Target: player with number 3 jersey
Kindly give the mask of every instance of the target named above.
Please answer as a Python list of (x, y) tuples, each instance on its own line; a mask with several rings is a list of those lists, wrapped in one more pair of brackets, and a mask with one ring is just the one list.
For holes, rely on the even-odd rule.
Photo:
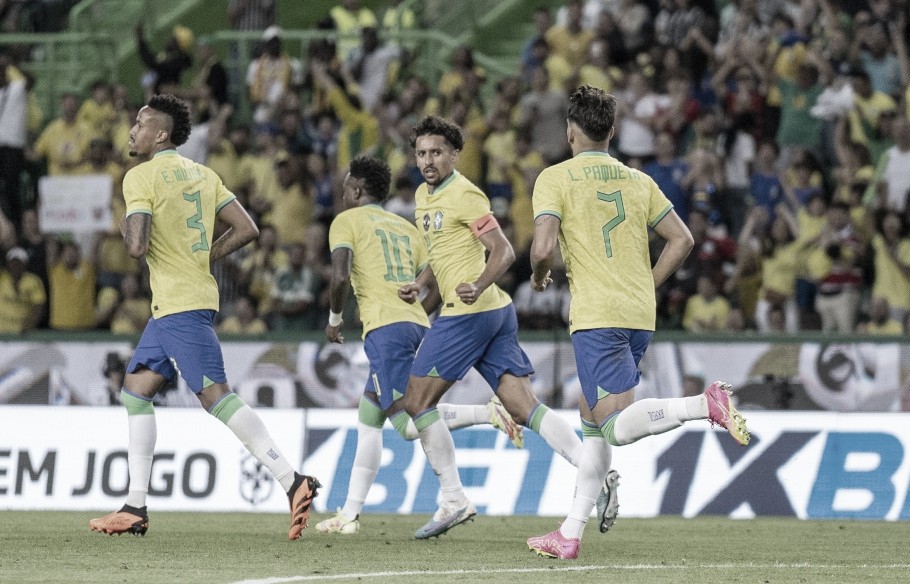
[[(229, 427), (261, 464), (270, 470), (287, 493), (292, 517), (288, 539), (297, 540), (308, 521), (310, 506), (320, 484), (314, 477), (298, 474), (277, 447), (258, 415), (229, 389), (214, 321), (220, 303), (217, 284), (211, 273), (210, 265), (255, 239), (259, 229), (215, 172), (178, 154), (175, 148), (185, 143), (191, 131), (188, 104), (171, 95), (156, 95), (141, 109), (130, 133), (130, 154), (146, 159), (125, 175), (123, 188), (127, 211), (120, 228), (129, 254), (136, 259), (145, 257), (149, 267), (152, 291), (152, 313), (128, 367), (120, 399), (128, 412), (129, 440), (128, 452), (129, 489), (125, 505), (120, 510), (88, 522), (91, 530), (109, 534), (131, 533), (144, 536), (149, 526), (146, 504), (157, 432), (152, 399), (166, 382), (182, 376), (207, 411)], [(227, 223), (229, 229), (214, 240), (215, 216)]]

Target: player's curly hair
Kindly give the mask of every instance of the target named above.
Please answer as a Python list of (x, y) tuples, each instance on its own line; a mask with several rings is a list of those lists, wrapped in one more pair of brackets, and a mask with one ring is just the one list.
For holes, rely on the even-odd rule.
[(460, 151), (463, 147), (464, 142), (460, 128), (456, 124), (437, 116), (430, 115), (424, 118), (417, 124), (413, 127), (410, 139), (410, 144), (413, 149), (416, 145), (416, 141), (418, 137), (426, 135), (436, 135), (441, 136), (456, 150)]
[(385, 201), (388, 197), (390, 192), (391, 178), (391, 171), (389, 165), (382, 160), (369, 156), (361, 155), (356, 157), (351, 161), (349, 171), (352, 178), (365, 180), (367, 190), (370, 196), (381, 202)]
[(160, 94), (152, 97), (147, 104), (148, 107), (169, 116), (172, 121), (172, 127), (170, 133), (170, 141), (176, 146), (182, 146), (187, 140), (191, 131), (191, 124), (188, 104), (180, 98), (170, 94)]
[(567, 118), (571, 122), (577, 124), (587, 137), (595, 142), (603, 142), (607, 140), (614, 125), (616, 113), (616, 98), (600, 89), (586, 85), (582, 85), (571, 95)]

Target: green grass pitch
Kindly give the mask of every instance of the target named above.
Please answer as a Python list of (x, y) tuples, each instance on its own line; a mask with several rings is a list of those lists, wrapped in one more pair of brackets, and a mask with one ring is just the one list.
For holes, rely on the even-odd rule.
[[(872, 583), (910, 583), (910, 563), (905, 552), (910, 533), (908, 523), (779, 519), (735, 520), (723, 518), (682, 518), (620, 519), (609, 533), (601, 535), (591, 521), (577, 561), (560, 561), (537, 557), (526, 548), (525, 538), (552, 530), (558, 518), (482, 516), (440, 538), (417, 542), (411, 536), (428, 516), (364, 515), (361, 532), (355, 536), (323, 535), (310, 528), (297, 543), (286, 540), (288, 518), (283, 515), (236, 513), (152, 513), (148, 536), (101, 536), (88, 530), (87, 521), (98, 513), (72, 512), (0, 512), (0, 583), (112, 582), (125, 583), (228, 583), (245, 581), (278, 584), (296, 582), (480, 583), (509, 582), (558, 584), (570, 582), (665, 583)], [(311, 526), (327, 515), (313, 514)]]

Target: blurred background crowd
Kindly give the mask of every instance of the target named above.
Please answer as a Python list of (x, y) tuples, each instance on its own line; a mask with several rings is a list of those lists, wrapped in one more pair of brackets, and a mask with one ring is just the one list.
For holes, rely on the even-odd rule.
[[(533, 226), (531, 195), (540, 170), (569, 156), (564, 134), (568, 96), (580, 83), (600, 87), (618, 98), (618, 116), (610, 154), (653, 177), (693, 233), (696, 247), (674, 278), (658, 290), (658, 330), (787, 332), (806, 330), (883, 335), (910, 333), (910, 62), (907, 0), (597, 0), (535, 3), (532, 33), (514, 57), (513, 75), (494, 75), (479, 64), (469, 44), (447, 53), (448, 69), (436, 80), (422, 75), (420, 50), (399, 32), (420, 28), (433, 19), (432, 3), (390, 1), (374, 11), (355, 0), (340, 0), (317, 20), (316, 30), (337, 32), (335, 40), (321, 35), (295, 54), (283, 40), (276, 0), (234, 0), (208, 3), (226, 12), (233, 30), (255, 32), (257, 51), (242, 70), (229, 53), (184, 25), (173, 26), (164, 42), (152, 43), (141, 24), (130, 32), (145, 70), (140, 78), (100, 79), (84, 94), (63, 92), (54, 112), (44, 111), (34, 96), (29, 52), (0, 44), (0, 240), (5, 262), (0, 274), (0, 333), (18, 333), (40, 328), (139, 333), (150, 315), (147, 270), (125, 253), (117, 226), (123, 214), (122, 175), (137, 162), (126, 154), (129, 131), (144, 99), (158, 92), (176, 93), (192, 103), (193, 133), (181, 153), (214, 169), (256, 219), (261, 229), (259, 240), (213, 267), (221, 292), (220, 330), (225, 333), (320, 330), (325, 326), (330, 260), (326, 233), (333, 217), (341, 211), (340, 186), (350, 160), (360, 153), (385, 158), (394, 173), (386, 208), (413, 221), (414, 191), (421, 181), (409, 144), (410, 127), (426, 114), (441, 114), (461, 126), (465, 139), (457, 170), (486, 191), (493, 210), (515, 248), (518, 260), (499, 284), (513, 296), (523, 330), (563, 329), (568, 315), (568, 286), (562, 270), (546, 293), (531, 293), (528, 255)], [(39, 188), (42, 176), (108, 175), (113, 183), (110, 230), (88, 233), (43, 232)], [(6, 33), (64, 31), (73, 2), (0, 0), (0, 28)], [(346, 310), (345, 325), (358, 326), (355, 305)]]

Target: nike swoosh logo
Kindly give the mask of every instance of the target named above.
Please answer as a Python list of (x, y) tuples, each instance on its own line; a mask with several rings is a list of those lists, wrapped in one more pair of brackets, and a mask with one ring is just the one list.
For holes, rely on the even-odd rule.
[(488, 225), (490, 221), (490, 219), (487, 219), (484, 223), (478, 226), (477, 230), (479, 231), (486, 227), (487, 223)]

